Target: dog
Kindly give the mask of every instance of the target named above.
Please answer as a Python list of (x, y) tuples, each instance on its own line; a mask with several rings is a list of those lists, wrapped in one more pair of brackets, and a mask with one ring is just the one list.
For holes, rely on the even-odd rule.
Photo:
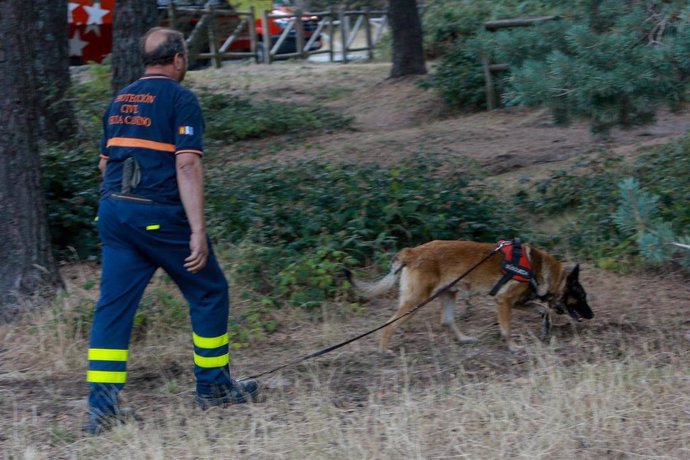
[[(511, 338), (510, 322), (512, 308), (537, 307), (542, 315), (542, 339), (549, 337), (551, 326), (550, 310), (562, 315), (566, 310), (574, 320), (591, 319), (594, 315), (587, 302), (587, 294), (579, 282), (579, 263), (569, 273), (560, 262), (545, 251), (526, 244), (520, 245), (523, 256), (531, 265), (531, 276), (533, 283), (519, 281), (515, 279), (506, 279), (502, 285), (497, 285), (504, 275), (501, 270), (504, 265), (500, 252), (479, 263), (497, 248), (497, 244), (468, 241), (453, 241), (435, 240), (416, 247), (403, 249), (393, 257), (389, 273), (377, 282), (373, 283), (357, 280), (347, 268), (346, 276), (355, 289), (368, 299), (390, 291), (399, 280), (399, 293), (398, 310), (389, 321), (404, 315), (477, 264), (475, 268), (449, 289), (439, 294), (443, 307), (442, 325), (452, 330), (460, 343), (474, 343), (478, 339), (461, 333), (454, 320), (455, 294), (462, 293), (466, 298), (478, 294), (487, 294), (494, 288), (500, 332), (511, 352), (519, 349)], [(414, 316), (416, 312), (384, 327), (379, 344), (379, 352), (386, 352), (392, 336), (397, 327)], [(501, 243), (511, 245), (510, 241)]]

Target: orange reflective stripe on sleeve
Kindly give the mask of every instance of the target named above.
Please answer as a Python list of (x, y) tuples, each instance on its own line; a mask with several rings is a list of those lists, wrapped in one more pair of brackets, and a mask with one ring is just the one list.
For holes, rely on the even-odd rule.
[(176, 150), (175, 144), (171, 144), (147, 140), (135, 138), (115, 137), (108, 140), (107, 147), (124, 147), (143, 148), (174, 153)]

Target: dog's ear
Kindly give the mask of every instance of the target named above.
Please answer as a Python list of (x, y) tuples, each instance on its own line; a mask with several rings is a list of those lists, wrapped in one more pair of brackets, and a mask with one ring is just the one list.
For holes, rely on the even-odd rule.
[(568, 275), (567, 280), (569, 282), (577, 282), (579, 277), (579, 264), (576, 264), (576, 265)]

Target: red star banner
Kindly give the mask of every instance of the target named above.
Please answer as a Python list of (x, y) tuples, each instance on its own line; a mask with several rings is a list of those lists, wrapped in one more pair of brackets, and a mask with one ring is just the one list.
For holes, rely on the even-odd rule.
[(80, 59), (83, 64), (91, 61), (101, 62), (105, 56), (111, 52), (112, 44), (112, 25), (115, 0), (69, 0), (68, 5), (68, 23), (69, 53), (71, 58)]

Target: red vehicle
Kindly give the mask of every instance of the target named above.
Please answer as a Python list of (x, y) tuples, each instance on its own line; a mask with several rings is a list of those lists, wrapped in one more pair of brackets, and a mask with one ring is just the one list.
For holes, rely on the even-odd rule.
[[(72, 64), (84, 64), (90, 62), (100, 62), (112, 51), (113, 16), (116, 0), (70, 0), (68, 14), (68, 30), (70, 59)], [(236, 8), (224, 0), (212, 0), (214, 7), (246, 11), (253, 5), (256, 13), (255, 25), (258, 42), (259, 62), (263, 61), (262, 55), (264, 51), (263, 40), (264, 27), (261, 13), (266, 9), (270, 9), (272, 14), (294, 14), (295, 10), (289, 0), (231, 0)], [(197, 8), (199, 13), (208, 0), (158, 0), (161, 25), (167, 23), (167, 9), (171, 1), (178, 7)], [(290, 22), (288, 18), (269, 19), (269, 31), (272, 45), (276, 42)], [(190, 33), (200, 16), (200, 14), (177, 14), (175, 27), (186, 33)], [(305, 42), (309, 42), (318, 27), (318, 18), (305, 15), (302, 19)], [(250, 52), (250, 40), (248, 31), (240, 36), (231, 44), (229, 52)], [(296, 32), (290, 29), (277, 54), (292, 53), (296, 52)], [(229, 32), (238, 24), (239, 18), (231, 16), (220, 16), (218, 20), (223, 31)], [(319, 49), (322, 45), (321, 38), (317, 37), (312, 43), (310, 50)]]
[[(265, 10), (269, 10), (272, 15), (295, 15), (296, 9), (290, 0), (231, 0), (237, 10), (249, 10), (249, 7), (253, 6), (257, 15), (255, 22), (258, 44), (258, 61), (263, 63), (263, 55), (265, 48), (263, 41), (264, 24), (261, 13)], [(306, 14), (301, 17), (304, 34), (305, 45), (311, 43), (308, 51), (321, 49), (322, 43), (320, 35), (311, 40), (318, 29), (319, 21), (318, 17)], [(269, 20), (268, 29), (272, 46), (277, 42), (290, 22), (290, 18), (273, 18)], [(291, 29), (277, 51), (277, 55), (297, 52), (296, 37), (296, 31)], [(251, 46), (248, 34), (239, 37), (231, 47), (232, 51), (249, 51)]]

